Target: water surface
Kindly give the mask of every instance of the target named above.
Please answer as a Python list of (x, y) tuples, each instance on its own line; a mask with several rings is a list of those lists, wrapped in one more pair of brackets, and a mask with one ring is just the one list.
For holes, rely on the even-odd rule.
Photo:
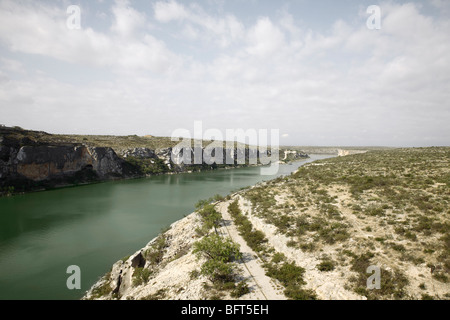
[[(325, 155), (312, 155), (310, 159), (287, 165), (281, 165), (278, 174), (273, 176), (261, 176), (259, 167), (244, 168), (185, 174), (157, 176), (143, 179), (116, 181), (34, 193), (6, 198), (0, 198), (0, 299), (79, 299), (102, 275), (110, 270), (113, 263), (144, 246), (164, 228), (194, 211), (194, 207), (198, 200), (208, 198), (216, 194), (225, 196), (232, 191), (283, 175), (289, 174), (303, 164), (319, 159), (330, 157)], [(66, 270), (69, 265), (78, 265), (81, 269), (82, 290), (68, 290), (66, 286), (67, 277)]]

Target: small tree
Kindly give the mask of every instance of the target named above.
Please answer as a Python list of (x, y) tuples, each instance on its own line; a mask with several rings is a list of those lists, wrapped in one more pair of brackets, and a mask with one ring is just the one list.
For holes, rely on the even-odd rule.
[(217, 210), (216, 212), (214, 205), (210, 204), (208, 204), (203, 206), (203, 208), (198, 211), (202, 219), (204, 227), (207, 230), (211, 230), (209, 229), (214, 228), (217, 234), (217, 227), (219, 227), (222, 216)]
[(225, 239), (216, 234), (212, 234), (195, 243), (193, 252), (200, 257), (206, 257), (207, 261), (201, 266), (201, 273), (209, 278), (213, 281), (220, 281), (224, 282), (231, 279), (235, 265), (232, 262), (243, 257), (240, 251), (240, 246), (229, 238)]

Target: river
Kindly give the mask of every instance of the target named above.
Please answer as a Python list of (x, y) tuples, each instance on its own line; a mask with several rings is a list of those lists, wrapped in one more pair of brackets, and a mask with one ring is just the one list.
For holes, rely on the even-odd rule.
[[(284, 175), (289, 174), (302, 165), (318, 159), (329, 158), (331, 155), (311, 155), (311, 158), (288, 165), (281, 165), (277, 174), (273, 176), (260, 176), (260, 167), (254, 167), (172, 175), (164, 175), (141, 179), (116, 181), (59, 189), (4, 198), (0, 198), (0, 300), (18, 299), (23, 300), (48, 299), (79, 299), (104, 274), (110, 270), (113, 263), (143, 247), (166, 227), (194, 211), (194, 207), (198, 200), (208, 198), (216, 194), (225, 196), (233, 191)], [(80, 266), (82, 286), (81, 290), (69, 290), (66, 286), (66, 280), (70, 275), (65, 272), (70, 265)]]

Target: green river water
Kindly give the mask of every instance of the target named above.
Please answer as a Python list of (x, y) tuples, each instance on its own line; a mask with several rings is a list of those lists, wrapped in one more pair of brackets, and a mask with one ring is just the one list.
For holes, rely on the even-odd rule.
[[(27, 194), (4, 198), (0, 198), (0, 300), (19, 299), (79, 299), (102, 275), (110, 270), (113, 263), (143, 247), (164, 228), (194, 211), (194, 207), (198, 200), (208, 198), (216, 194), (225, 196), (232, 191), (283, 175), (289, 174), (303, 164), (331, 156), (311, 155), (311, 158), (288, 165), (281, 165), (277, 175), (271, 176), (261, 176), (259, 167), (244, 168), (172, 175), (164, 175), (141, 179), (116, 181)], [(69, 290), (66, 286), (66, 280), (70, 275), (65, 272), (70, 265), (78, 265), (81, 269), (82, 290)]]

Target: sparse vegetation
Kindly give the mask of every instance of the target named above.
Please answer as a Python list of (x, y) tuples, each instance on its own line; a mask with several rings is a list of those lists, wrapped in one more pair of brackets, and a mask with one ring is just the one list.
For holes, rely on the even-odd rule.
[(149, 295), (141, 299), (142, 300), (160, 300), (164, 299), (167, 295), (167, 290), (165, 289), (160, 289), (155, 293), (151, 295)]
[(230, 295), (233, 298), (238, 298), (250, 292), (250, 290), (246, 281), (242, 281), (235, 285), (235, 286)]
[(263, 244), (267, 242), (267, 240), (263, 232), (259, 230), (254, 230), (252, 225), (248, 218), (243, 215), (236, 200), (229, 205), (228, 210), (238, 228), (240, 234), (251, 248), (256, 252), (259, 252), (263, 250)]
[(110, 277), (110, 273), (108, 273), (102, 278), (107, 279), (106, 281), (105, 281), (100, 285), (96, 287), (92, 290), (92, 297), (93, 299), (97, 299), (102, 297), (107, 296), (112, 293), (113, 289), (111, 287), (110, 281), (108, 281), (108, 280)]
[(150, 270), (146, 268), (136, 268), (133, 274), (133, 286), (138, 286), (144, 284), (145, 284), (149, 281), (151, 274), (151, 270)]
[(162, 260), (164, 255), (164, 253), (166, 246), (166, 239), (164, 235), (164, 233), (162, 233), (155, 241), (151, 248), (147, 250), (144, 254), (144, 258), (148, 261), (149, 261), (151, 265), (155, 265), (159, 264)]
[[(252, 205), (252, 213), (277, 228), (278, 232), (288, 237), (286, 245), (291, 248), (297, 248), (308, 254), (318, 254), (323, 251), (337, 258), (332, 264), (324, 259), (316, 268), (323, 272), (334, 267), (351, 268), (358, 276), (343, 275), (349, 282), (348, 288), (371, 299), (405, 299), (411, 297), (406, 290), (409, 280), (402, 270), (408, 266), (422, 268), (424, 264), (433, 265), (433, 271), (429, 277), (444, 285), (449, 282), (450, 270), (450, 202), (450, 148), (426, 148), (379, 150), (350, 156), (325, 159), (303, 166), (293, 175), (258, 185), (242, 194)], [(385, 291), (368, 291), (365, 286), (367, 263), (377, 264), (380, 260), (386, 265), (382, 269)], [(422, 292), (416, 291), (414, 296), (420, 300)]]
[(303, 289), (303, 285), (307, 283), (303, 280), (305, 269), (298, 267), (295, 263), (291, 262), (285, 262), (282, 264), (269, 263), (264, 264), (267, 271), (267, 275), (273, 278), (278, 280), (285, 288), (284, 293), (287, 298), (294, 300), (316, 300), (317, 298), (316, 294), (312, 291)]
[(319, 265), (318, 263), (317, 269), (320, 271), (325, 271), (323, 272), (331, 271), (335, 269), (335, 262), (334, 262), (331, 260), (325, 259), (327, 260), (323, 260)]

